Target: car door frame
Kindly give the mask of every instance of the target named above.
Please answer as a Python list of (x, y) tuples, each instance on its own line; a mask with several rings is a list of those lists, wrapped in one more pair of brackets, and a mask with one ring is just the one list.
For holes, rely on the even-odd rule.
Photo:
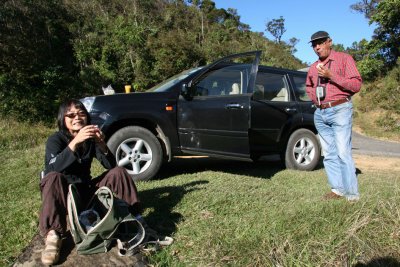
[(251, 151), (253, 157), (259, 155), (280, 153), (284, 150), (287, 140), (296, 124), (302, 122), (302, 113), (297, 104), (296, 98), (294, 96), (290, 74), (285, 70), (266, 67), (259, 68), (258, 74), (263, 73), (267, 73), (276, 74), (282, 76), (286, 85), (289, 96), (289, 101), (286, 102), (274, 101), (263, 99), (254, 99), (251, 101), (252, 111), (252, 123), (250, 129)]
[[(178, 134), (182, 152), (193, 154), (202, 154), (227, 158), (244, 159), (250, 159), (249, 135), (248, 135), (250, 124), (250, 102), (260, 59), (261, 51), (252, 51), (250, 52), (236, 54), (225, 57), (204, 68), (201, 73), (189, 81), (188, 85), (183, 85), (183, 93), (178, 100), (178, 109), (177, 120)], [(215, 95), (207, 96), (195, 95), (195, 84), (209, 73), (228, 60), (233, 60), (242, 57), (250, 57), (255, 56), (246, 79), (247, 86), (242, 88), (242, 93), (233, 95)]]

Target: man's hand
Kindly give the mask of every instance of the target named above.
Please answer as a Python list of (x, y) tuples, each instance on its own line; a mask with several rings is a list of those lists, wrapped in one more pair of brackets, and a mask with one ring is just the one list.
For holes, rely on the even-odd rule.
[(321, 77), (330, 79), (332, 78), (332, 74), (330, 70), (323, 65), (324, 64), (319, 63), (316, 68), (317, 68), (318, 74)]

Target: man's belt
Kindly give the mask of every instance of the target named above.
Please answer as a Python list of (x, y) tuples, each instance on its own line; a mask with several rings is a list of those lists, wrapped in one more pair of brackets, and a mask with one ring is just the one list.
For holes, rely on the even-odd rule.
[(315, 106), (321, 109), (324, 109), (336, 106), (350, 101), (351, 99), (347, 97), (348, 98), (345, 98), (341, 99), (328, 102), (324, 103), (322, 103), (321, 105), (317, 105)]

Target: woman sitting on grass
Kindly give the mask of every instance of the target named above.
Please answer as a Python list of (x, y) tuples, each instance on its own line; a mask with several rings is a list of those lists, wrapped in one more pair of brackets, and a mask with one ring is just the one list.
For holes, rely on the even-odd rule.
[[(84, 105), (79, 100), (69, 100), (60, 106), (58, 114), (58, 125), (59, 131), (49, 137), (46, 144), (45, 159), (45, 174), (40, 183), (42, 198), (42, 207), (39, 220), (40, 234), (45, 237), (45, 247), (41, 259), (44, 265), (52, 265), (58, 261), (61, 244), (61, 238), (66, 232), (67, 225), (66, 221), (68, 185), (72, 183), (76, 185), (83, 203), (88, 202), (99, 187), (107, 186), (115, 193), (117, 197), (126, 201), (130, 206), (131, 213), (143, 224), (147, 233), (153, 232), (144, 221), (140, 214), (141, 210), (136, 187), (132, 179), (123, 167), (116, 167), (115, 157), (109, 150), (104, 140), (104, 135), (98, 127), (90, 124), (90, 116)], [(96, 178), (92, 179), (90, 171), (93, 158), (97, 159), (108, 170)]]

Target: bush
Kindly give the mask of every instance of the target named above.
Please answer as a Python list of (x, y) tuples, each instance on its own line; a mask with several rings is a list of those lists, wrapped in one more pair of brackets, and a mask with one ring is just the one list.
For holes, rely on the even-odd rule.
[(364, 81), (372, 81), (374, 80), (382, 74), (382, 70), (384, 67), (384, 63), (382, 60), (373, 58), (367, 58), (357, 62), (357, 67)]
[(398, 97), (400, 94), (400, 67), (397, 66), (389, 72), (387, 76), (381, 79), (375, 81), (371, 83), (367, 83), (364, 87), (360, 94), (362, 98), (361, 99), (359, 107), (359, 110), (364, 111), (369, 111), (377, 109), (381, 109), (394, 112), (396, 114), (400, 114), (400, 98)]
[(7, 151), (22, 150), (31, 148), (43, 144), (43, 140), (45, 140), (51, 133), (55, 131), (55, 127), (48, 127), (42, 123), (38, 123), (34, 124), (26, 122), (17, 122), (14, 120), (0, 117), (0, 151)]
[(384, 131), (396, 132), (400, 133), (400, 116), (397, 115), (392, 112), (386, 112), (385, 114), (381, 115), (377, 121), (377, 125), (381, 127)]

